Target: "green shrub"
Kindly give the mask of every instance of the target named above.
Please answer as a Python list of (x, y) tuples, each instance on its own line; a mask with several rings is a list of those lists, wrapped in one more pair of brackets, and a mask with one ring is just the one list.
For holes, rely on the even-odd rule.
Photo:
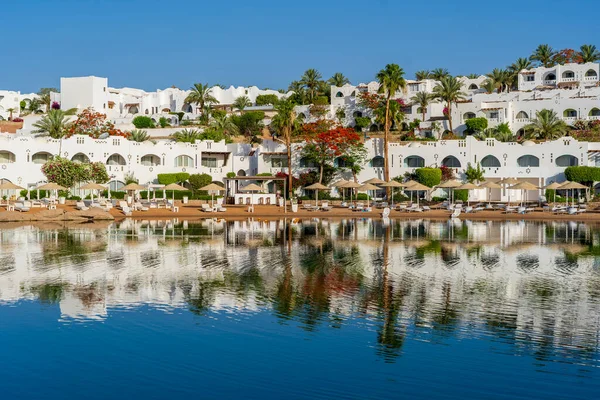
[(168, 119), (164, 117), (160, 117), (159, 121), (159, 125), (163, 128), (170, 126), (169, 120)]
[(21, 110), (25, 110), (27, 106), (27, 104), (25, 100), (21, 100), (20, 103), (20, 108)]
[(258, 176), (273, 176), (273, 174), (268, 172), (264, 172), (266, 173), (262, 173), (255, 175)]
[(460, 200), (464, 202), (466, 202), (468, 201), (468, 197), (469, 191), (465, 189), (457, 189), (453, 191), (453, 198), (455, 201)]
[[(37, 190), (33, 189), (32, 189), (29, 194), (29, 199), (39, 199), (46, 198), (50, 196), (52, 194), (48, 191), (42, 190), (39, 191), (39, 198), (38, 198), (37, 194)], [(20, 197), (26, 197), (27, 195), (27, 190), (21, 190), (19, 193)]]
[(327, 96), (319, 96), (314, 99), (313, 104), (317, 106), (322, 106), (329, 105), (329, 100)]
[(356, 117), (355, 120), (355, 125), (354, 127), (356, 131), (361, 132), (365, 128), (369, 127), (371, 123), (371, 118), (369, 117)]
[(467, 128), (465, 132), (465, 133), (470, 134), (474, 134), (479, 132), (483, 132), (488, 126), (488, 122), (486, 118), (484, 117), (479, 117), (477, 118), (471, 118), (465, 121), (465, 124)]
[(577, 182), (591, 187), (594, 182), (600, 181), (600, 167), (578, 166), (573, 166), (565, 168), (565, 173), (566, 179), (573, 182)]
[(138, 129), (154, 128), (155, 126), (154, 122), (150, 117), (146, 116), (141, 116), (141, 115), (135, 117), (132, 122), (134, 126)]
[(434, 196), (436, 197), (432, 197), (432, 202), (442, 202), (448, 199), (446, 198), (448, 197), (442, 197)]
[(255, 104), (258, 106), (272, 105), (276, 105), (279, 101), (278, 97), (274, 94), (269, 94), (265, 95), (258, 95), (256, 98)]
[(181, 172), (177, 173), (168, 173), (158, 174), (157, 177), (158, 183), (161, 184), (166, 185), (185, 181), (189, 179), (190, 175), (189, 173)]
[(226, 175), (227, 178), (232, 178), (236, 177), (236, 173), (234, 172), (228, 172)]
[(188, 180), (192, 188), (192, 191), (195, 195), (197, 191), (202, 193), (200, 194), (207, 194), (206, 191), (199, 191), (200, 188), (209, 185), (212, 181), (212, 176), (208, 174), (194, 174), (189, 176)]
[(432, 168), (427, 167), (423, 168), (419, 168), (415, 170), (416, 181), (422, 184), (431, 188), (435, 186), (440, 184), (441, 180), (442, 172), (439, 168)]

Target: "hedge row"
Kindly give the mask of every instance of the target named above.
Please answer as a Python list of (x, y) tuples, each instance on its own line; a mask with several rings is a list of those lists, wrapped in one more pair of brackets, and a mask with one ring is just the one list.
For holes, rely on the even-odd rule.
[(181, 172), (179, 173), (167, 173), (159, 174), (157, 175), (158, 183), (163, 185), (167, 185), (171, 184), (185, 181), (189, 179), (190, 175), (189, 173)]
[(600, 181), (600, 167), (578, 166), (573, 166), (565, 168), (565, 175), (567, 180), (584, 184), (590, 186), (595, 182)]

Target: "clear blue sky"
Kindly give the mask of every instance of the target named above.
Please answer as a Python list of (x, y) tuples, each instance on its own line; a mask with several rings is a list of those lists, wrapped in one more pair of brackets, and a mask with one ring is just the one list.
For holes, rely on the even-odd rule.
[(527, 56), (539, 43), (548, 43), (556, 49), (568, 47), (576, 48), (585, 43), (600, 45), (596, 0), (574, 0), (566, 2), (551, 0), (506, 0), (500, 3), (468, 0), (450, 1), (349, 0), (251, 1), (171, 0), (27, 0), (2, 2), (3, 54), (0, 71), (0, 89), (36, 91), (41, 87), (59, 86), (59, 77), (93, 75), (107, 77), (112, 88), (126, 86), (153, 90), (174, 85), (184, 89), (197, 82), (285, 88), (307, 68), (316, 68), (327, 78), (337, 71), (343, 72), (354, 83), (372, 80), (377, 71), (389, 62), (399, 63), (411, 79), (416, 70), (446, 67), (452, 74), (485, 73), (495, 67), (504, 67), (520, 56)]

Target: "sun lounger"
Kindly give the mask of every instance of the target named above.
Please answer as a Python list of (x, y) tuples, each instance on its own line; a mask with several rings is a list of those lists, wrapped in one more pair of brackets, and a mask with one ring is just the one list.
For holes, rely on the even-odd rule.
[(122, 206), (121, 209), (125, 216), (130, 216), (132, 215), (132, 211), (129, 206)]
[(76, 205), (76, 209), (82, 211), (89, 210), (89, 208), (85, 206), (84, 202), (77, 202)]
[(26, 212), (30, 211), (30, 207), (29, 207), (23, 202), (18, 202), (14, 204), (14, 210), (17, 211), (22, 212)]
[(203, 203), (205, 204), (201, 204), (201, 209), (199, 209), (203, 212), (211, 212), (212, 210), (212, 209), (209, 204)]
[(227, 209), (220, 204), (219, 203), (216, 207), (216, 211), (219, 212), (226, 212)]
[(450, 216), (450, 218), (458, 218), (461, 213), (461, 209), (459, 208), (455, 209), (454, 209)]
[(133, 206), (134, 210), (139, 211), (148, 211), (149, 209), (149, 208), (143, 205), (139, 202), (135, 202)]
[(428, 206), (423, 206), (421, 207), (424, 212), (429, 211), (431, 211), (431, 208)]

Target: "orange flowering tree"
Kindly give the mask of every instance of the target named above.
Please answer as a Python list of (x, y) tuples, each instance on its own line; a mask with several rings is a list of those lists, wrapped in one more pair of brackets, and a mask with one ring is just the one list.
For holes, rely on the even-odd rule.
[(334, 166), (334, 160), (339, 157), (352, 157), (353, 155), (364, 151), (364, 145), (361, 139), (361, 135), (357, 133), (351, 128), (338, 127), (315, 135), (306, 139), (306, 144), (303, 148), (302, 153), (303, 157), (319, 165), (319, 183), (322, 183), (323, 177), (323, 172), (325, 168)]
[(95, 112), (92, 108), (87, 108), (77, 115), (77, 120), (73, 122), (68, 130), (66, 137), (69, 137), (73, 135), (86, 135), (96, 139), (102, 134), (107, 133), (111, 136), (120, 136), (126, 138), (129, 136), (129, 132), (125, 132), (115, 128), (114, 124), (107, 120), (106, 114)]
[(559, 51), (552, 57), (552, 63), (557, 64), (563, 65), (569, 63), (582, 63), (582, 58), (580, 53), (572, 49), (563, 49)]

